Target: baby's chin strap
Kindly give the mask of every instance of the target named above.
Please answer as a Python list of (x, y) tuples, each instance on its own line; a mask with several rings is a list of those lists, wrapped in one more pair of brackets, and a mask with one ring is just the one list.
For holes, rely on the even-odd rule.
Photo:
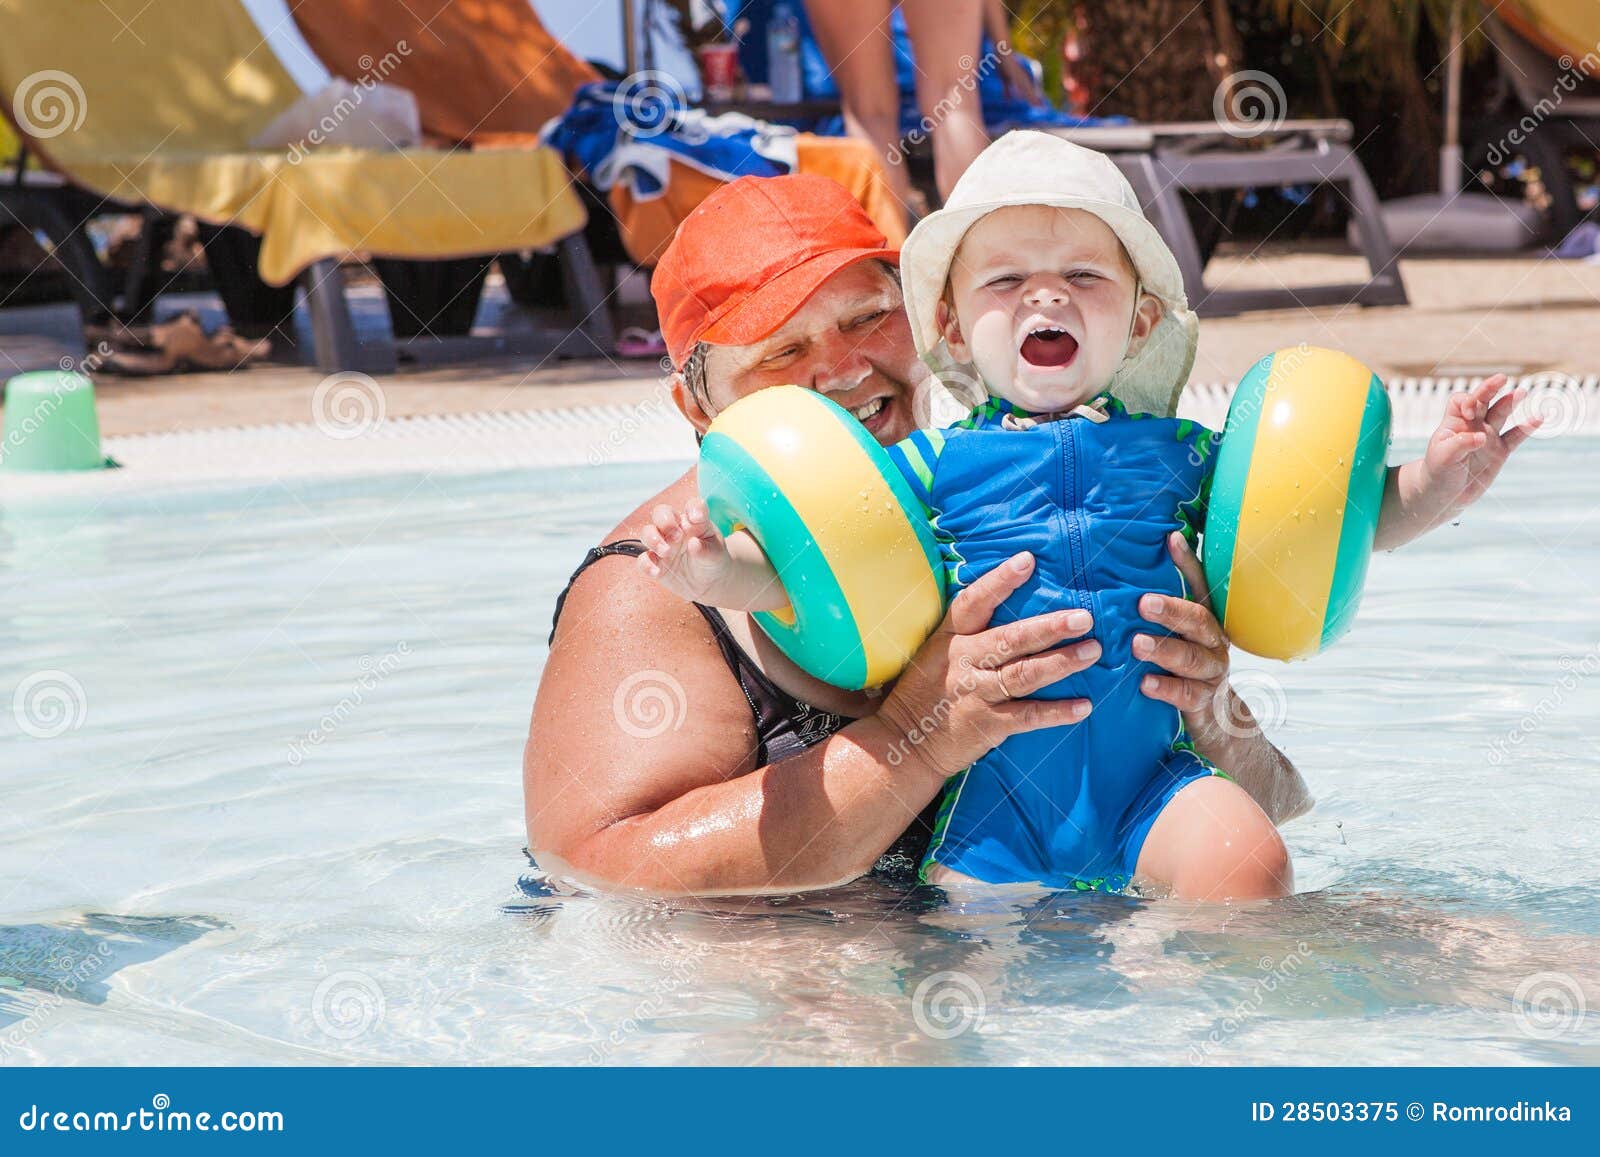
[(1142, 279), (1136, 275), (1134, 302), (1133, 310), (1131, 315), (1128, 331), (1125, 337), (1125, 350), (1121, 363), (1126, 364), (1130, 359), (1128, 348), (1134, 338), (1134, 329), (1136, 325), (1139, 312), (1139, 307), (1143, 296)]

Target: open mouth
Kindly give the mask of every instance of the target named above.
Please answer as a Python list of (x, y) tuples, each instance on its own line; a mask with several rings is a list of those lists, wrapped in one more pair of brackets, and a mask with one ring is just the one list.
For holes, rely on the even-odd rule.
[(849, 412), (870, 429), (874, 427), (874, 420), (879, 418), (887, 408), (888, 399), (884, 397), (879, 397), (851, 410)]
[(1023, 340), (1020, 350), (1021, 357), (1029, 364), (1037, 367), (1054, 368), (1064, 367), (1072, 362), (1079, 348), (1077, 340), (1063, 329), (1042, 327), (1032, 330)]

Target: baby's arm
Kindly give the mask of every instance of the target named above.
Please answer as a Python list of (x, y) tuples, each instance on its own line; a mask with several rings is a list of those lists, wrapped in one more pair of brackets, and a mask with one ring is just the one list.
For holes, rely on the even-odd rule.
[(1374, 550), (1392, 550), (1451, 520), (1485, 493), (1512, 452), (1536, 430), (1543, 420), (1537, 416), (1518, 426), (1502, 429), (1527, 391), (1518, 388), (1495, 400), (1495, 395), (1508, 381), (1502, 373), (1487, 379), (1472, 390), (1451, 395), (1443, 421), (1431, 437), (1423, 458), (1389, 469)]
[(691, 499), (680, 513), (664, 503), (652, 510), (652, 522), (641, 530), (640, 537), (647, 550), (638, 559), (643, 572), (682, 599), (725, 609), (744, 611), (770, 611), (785, 608), (789, 602), (775, 570), (752, 536), (742, 530), (724, 538), (711, 522), (703, 500)]

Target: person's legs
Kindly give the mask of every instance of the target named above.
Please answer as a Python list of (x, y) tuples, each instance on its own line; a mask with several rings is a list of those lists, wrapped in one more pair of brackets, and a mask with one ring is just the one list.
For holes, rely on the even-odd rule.
[(1178, 898), (1194, 900), (1259, 899), (1285, 896), (1293, 892), (1293, 866), (1279, 833), (1263, 811), (1241, 787), (1225, 777), (1213, 775), (1188, 783), (1167, 803), (1153, 823), (1138, 856), (1135, 882), (1154, 882)]
[(903, 0), (902, 6), (915, 59), (917, 100), (922, 114), (932, 126), (935, 177), (941, 198), (947, 197), (960, 175), (990, 142), (984, 126), (975, 70), (981, 46), (983, 0)]
[(899, 104), (890, 21), (894, 0), (805, 0), (806, 11), (816, 40), (840, 90), (847, 132), (870, 143), (882, 158), (892, 190), (902, 206), (906, 205), (910, 190), (903, 158), (896, 144), (899, 136)]

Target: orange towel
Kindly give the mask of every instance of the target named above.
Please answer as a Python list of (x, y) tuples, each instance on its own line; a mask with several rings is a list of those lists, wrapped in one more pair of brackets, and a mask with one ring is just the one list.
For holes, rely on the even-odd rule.
[[(1518, 0), (1518, 2), (1498, 5), (1494, 15), (1556, 61), (1566, 60), (1570, 69), (1572, 62), (1587, 59), (1600, 52), (1600, 6), (1593, 0)], [(1592, 69), (1584, 68), (1587, 75)]]
[[(893, 247), (900, 247), (906, 236), (904, 216), (884, 175), (878, 155), (869, 144), (853, 139), (800, 134), (797, 139), (797, 171), (828, 177), (845, 187), (859, 202)], [(652, 267), (682, 220), (723, 182), (675, 160), (671, 162), (668, 187), (660, 197), (638, 202), (621, 183), (614, 187), (608, 197), (625, 247), (636, 262)]]
[(306, 41), (329, 70), (354, 82), (366, 77), (405, 87), (417, 97), (424, 132), (454, 142), (532, 143), (546, 121), (564, 112), (579, 86), (601, 78), (546, 31), (528, 0), (304, 0), (293, 8), (294, 19)]
[(798, 139), (798, 171), (828, 177), (848, 189), (887, 239), (887, 245), (898, 248), (904, 241), (907, 233), (904, 208), (897, 200), (883, 170), (880, 156), (870, 144), (857, 139), (801, 134)]

